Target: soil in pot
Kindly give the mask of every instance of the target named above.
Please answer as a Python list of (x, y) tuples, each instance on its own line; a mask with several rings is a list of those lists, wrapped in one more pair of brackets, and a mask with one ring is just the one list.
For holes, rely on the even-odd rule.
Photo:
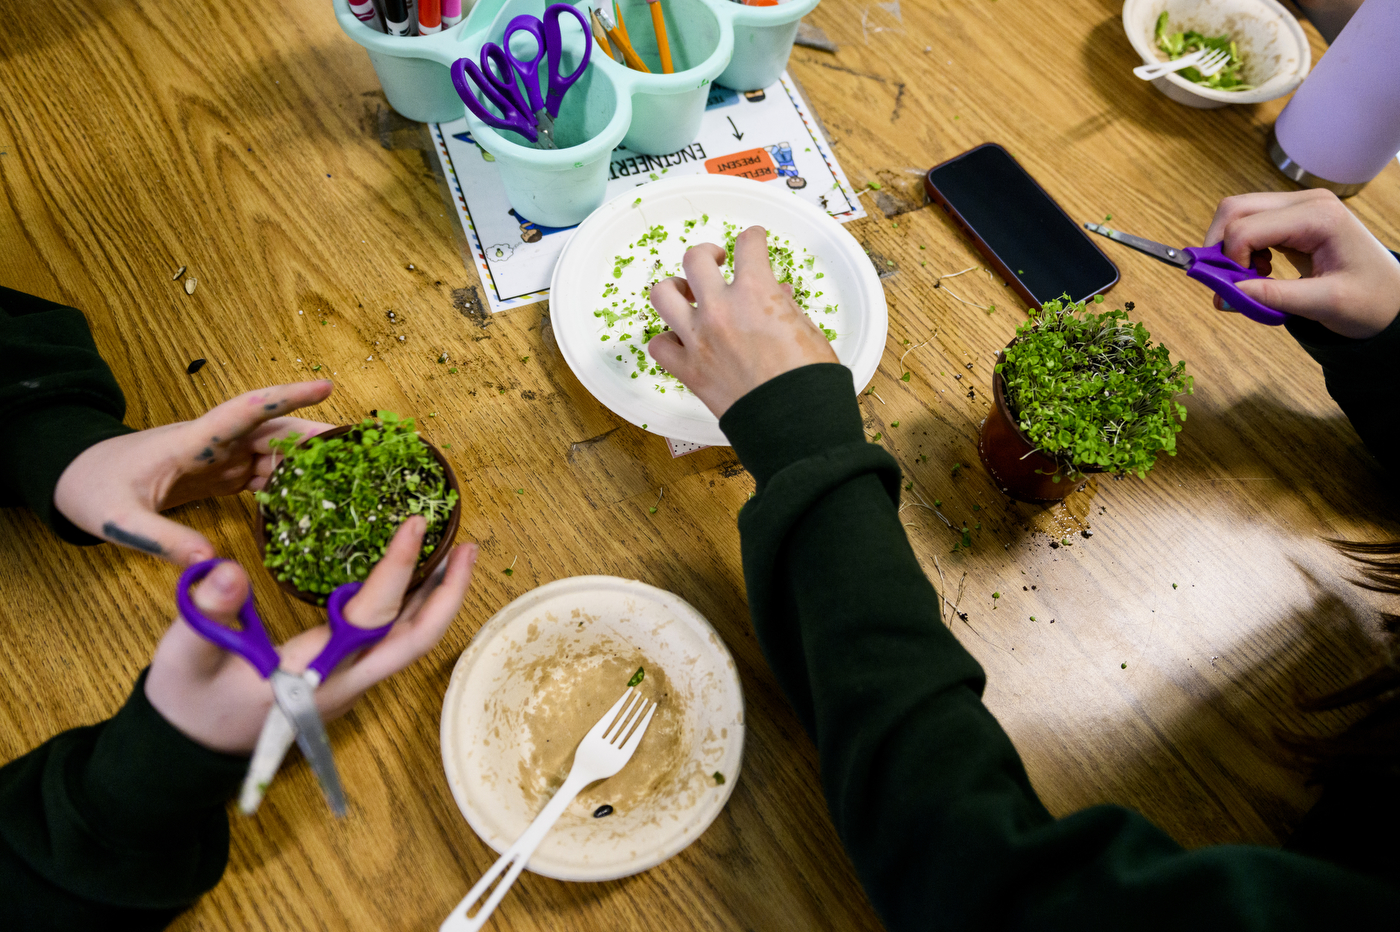
[(273, 472), (265, 489), (255, 494), (259, 504), (258, 536), (264, 562), (284, 590), (305, 601), (321, 605), (337, 586), (366, 578), (400, 525), (414, 514), (423, 515), (429, 523), (411, 589), (420, 584), (446, 556), (460, 521), (460, 492), (454, 472), (440, 452), (417, 435), (412, 418), (401, 419), (387, 411), (377, 417), (301, 440), (274, 441), (274, 448), (285, 457)]

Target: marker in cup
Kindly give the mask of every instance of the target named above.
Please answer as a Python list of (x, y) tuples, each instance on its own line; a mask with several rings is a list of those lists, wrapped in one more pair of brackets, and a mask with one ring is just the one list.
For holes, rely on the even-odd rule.
[(441, 0), (418, 0), (418, 35), (429, 35), (439, 33), (442, 29)]
[(407, 0), (384, 0), (384, 18), (387, 33), (392, 36), (407, 36), (412, 34), (412, 28), (413, 24), (410, 18)]

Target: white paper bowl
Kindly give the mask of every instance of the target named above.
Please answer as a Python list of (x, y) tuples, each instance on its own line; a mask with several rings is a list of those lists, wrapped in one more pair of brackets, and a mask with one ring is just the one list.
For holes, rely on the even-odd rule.
[[(648, 670), (640, 688), (659, 700), (657, 713), (632, 759), (617, 776), (588, 787), (563, 813), (526, 866), (535, 873), (566, 881), (604, 881), (628, 876), (660, 864), (698, 838), (722, 810), (739, 777), (745, 731), (743, 698), (735, 664), (717, 633), (693, 607), (675, 595), (640, 582), (605, 576), (581, 576), (550, 582), (509, 603), (485, 624), (459, 658), (444, 699), (441, 727), (442, 758), (452, 794), (474, 832), (499, 853), (508, 848), (533, 820), (566, 773), (579, 740), (623, 692), (637, 665)], [(578, 697), (580, 683), (608, 696), (590, 710)], [(537, 755), (552, 755), (558, 761), (551, 783), (537, 764)], [(612, 791), (631, 775), (633, 779), (629, 804)], [(592, 814), (601, 803), (617, 804), (613, 814), (595, 819)], [(575, 715), (574, 727), (560, 727), (561, 716)]]
[(1173, 72), (1151, 82), (1159, 91), (1177, 102), (1196, 108), (1211, 109), (1233, 104), (1254, 104), (1274, 99), (1292, 92), (1306, 77), (1312, 61), (1307, 39), (1297, 19), (1275, 0), (1125, 0), (1121, 16), (1127, 37), (1146, 65), (1167, 60), (1167, 56), (1157, 48), (1155, 38), (1156, 21), (1164, 10), (1169, 11), (1171, 29), (1194, 29), (1206, 35), (1230, 34), (1246, 59), (1245, 76), (1255, 87), (1251, 90), (1235, 92), (1212, 89), (1190, 82)]
[[(819, 320), (838, 333), (833, 345), (839, 359), (852, 370), (857, 388), (863, 387), (874, 374), (884, 350), (888, 324), (887, 307), (879, 277), (864, 250), (842, 225), (780, 184), (713, 175), (658, 180), (607, 202), (584, 221), (561, 253), (550, 285), (550, 314), (557, 342), (568, 365), (589, 392), (617, 415), (658, 435), (702, 444), (728, 445), (715, 417), (693, 393), (672, 388), (663, 394), (656, 390), (655, 379), (629, 377), (636, 368), (617, 342), (599, 342), (604, 327), (594, 312), (609, 303), (602, 295), (605, 286), (613, 282), (614, 259), (653, 225), (665, 224), (670, 231), (686, 220), (710, 216), (708, 227), (696, 228), (683, 246), (675, 236), (661, 246), (665, 263), (703, 240), (723, 244), (722, 222), (729, 221), (743, 228), (756, 223), (806, 249), (818, 261), (814, 271), (823, 272), (821, 303), (835, 303), (840, 310)], [(643, 262), (626, 269), (621, 283), (625, 293), (648, 280)]]

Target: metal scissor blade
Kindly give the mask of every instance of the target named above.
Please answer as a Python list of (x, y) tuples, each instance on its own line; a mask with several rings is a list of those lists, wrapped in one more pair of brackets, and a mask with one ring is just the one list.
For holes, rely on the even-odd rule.
[(1085, 222), (1084, 228), (1152, 256), (1166, 263), (1183, 268), (1189, 268), (1193, 260), (1180, 249), (1133, 235), (1124, 233), (1099, 224)]
[(296, 741), (315, 773), (332, 810), (337, 817), (345, 816), (346, 802), (325, 729), (314, 703), (312, 686), (300, 675), (288, 673), (279, 669), (270, 677), (275, 699), (296, 732)]
[(557, 144), (554, 139), (554, 121), (545, 108), (535, 112), (534, 116), (537, 130), (537, 146), (542, 149), (558, 149)]
[(296, 730), (279, 705), (274, 704), (269, 712), (250, 762), (248, 771), (240, 794), (239, 805), (244, 815), (250, 816), (255, 813), (264, 797), (268, 788), (296, 737)]

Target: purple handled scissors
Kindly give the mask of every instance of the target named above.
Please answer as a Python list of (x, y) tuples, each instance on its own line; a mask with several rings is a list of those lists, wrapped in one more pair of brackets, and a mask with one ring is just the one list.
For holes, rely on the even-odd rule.
[[(481, 120), (491, 126), (516, 132), (543, 148), (558, 148), (553, 136), (554, 124), (565, 92), (580, 79), (590, 60), (592, 44), (588, 22), (581, 12), (569, 4), (556, 3), (546, 9), (543, 19), (528, 15), (517, 16), (509, 22), (504, 31), (501, 45), (487, 43), (482, 46), (480, 66), (464, 58), (456, 60), (450, 71), (454, 86), (466, 106)], [(561, 75), (563, 41), (559, 20), (566, 12), (578, 20), (585, 39), (582, 60), (571, 74)], [(526, 32), (534, 38), (536, 47), (533, 57), (522, 61), (511, 50), (511, 37), (518, 32)], [(500, 117), (487, 109), (467, 81), (469, 76), (480, 94), (500, 112)], [(541, 97), (539, 69), (541, 61), (546, 62), (546, 94)]]
[(200, 635), (220, 647), (242, 656), (272, 685), (275, 702), (266, 719), (250, 764), (240, 799), (240, 807), (245, 814), (252, 815), (294, 740), (301, 748), (316, 775), (336, 817), (345, 815), (346, 802), (325, 730), (312, 693), (343, 659), (380, 641), (389, 631), (393, 623), (372, 630), (356, 627), (344, 618), (343, 607), (363, 586), (358, 581), (335, 588), (328, 600), (331, 638), (303, 673), (284, 671), (256, 611), (251, 593), (238, 613), (241, 630), (233, 630), (207, 617), (194, 603), (189, 588), (207, 576), (221, 560), (211, 559), (191, 566), (180, 576), (176, 599), (181, 616)]
[(1252, 270), (1241, 266), (1223, 254), (1222, 246), (1176, 248), (1115, 230), (1099, 224), (1084, 223), (1086, 229), (1143, 252), (1169, 264), (1185, 269), (1189, 277), (1203, 283), (1221, 296), (1225, 309), (1236, 311), (1257, 322), (1273, 326), (1283, 324), (1289, 315), (1271, 308), (1249, 297), (1236, 286), (1242, 280), (1267, 278)]

